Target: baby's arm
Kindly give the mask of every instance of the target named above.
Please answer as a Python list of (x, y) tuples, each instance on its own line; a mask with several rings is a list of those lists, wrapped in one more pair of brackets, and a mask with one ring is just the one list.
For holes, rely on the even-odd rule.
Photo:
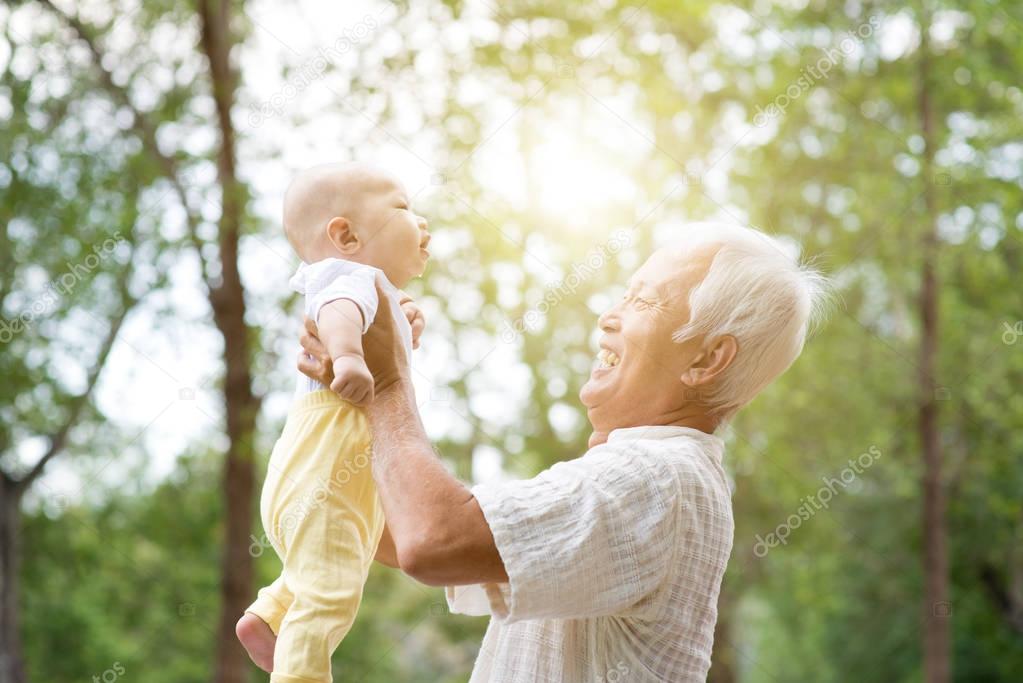
[(334, 380), (329, 387), (343, 398), (357, 405), (366, 405), (373, 401), (374, 393), (374, 385), (372, 376), (364, 360), (362, 344), (363, 320), (362, 312), (355, 302), (349, 299), (337, 299), (326, 304), (319, 310), (318, 325), (321, 338), (333, 362)]

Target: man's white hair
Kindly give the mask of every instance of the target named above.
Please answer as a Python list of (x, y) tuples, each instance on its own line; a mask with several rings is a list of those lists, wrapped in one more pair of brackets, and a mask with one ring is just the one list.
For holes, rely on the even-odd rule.
[(691, 290), (689, 298), (690, 320), (673, 333), (673, 340), (679, 343), (701, 336), (708, 342), (728, 334), (736, 338), (738, 350), (732, 364), (724, 371), (706, 400), (721, 415), (728, 417), (745, 405), (792, 364), (801, 352), (809, 330), (821, 318), (830, 290), (827, 278), (811, 266), (800, 261), (796, 242), (785, 242), (752, 228), (712, 223), (696, 223), (688, 226), (680, 247), (684, 249), (706, 245), (720, 245), (703, 280)]

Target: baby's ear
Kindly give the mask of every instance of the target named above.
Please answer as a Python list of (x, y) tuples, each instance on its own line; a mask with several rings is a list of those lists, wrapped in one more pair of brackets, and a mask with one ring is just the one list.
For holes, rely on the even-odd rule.
[(328, 223), (326, 229), (328, 238), (335, 248), (341, 253), (347, 255), (353, 254), (357, 252), (361, 245), (360, 241), (351, 224), (346, 218), (338, 216), (331, 219)]

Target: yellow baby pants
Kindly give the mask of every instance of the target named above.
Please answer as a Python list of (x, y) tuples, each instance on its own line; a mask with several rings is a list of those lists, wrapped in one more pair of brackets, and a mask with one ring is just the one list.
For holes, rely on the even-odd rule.
[(284, 566), (281, 575), (271, 585), (264, 587), (248, 610), (266, 622), (277, 636), (271, 683), (331, 683), (330, 657), (351, 627), (361, 600), (363, 587), (384, 528), (384, 516), (371, 473), (371, 436), (364, 412), (326, 389), (300, 396), (293, 404), (281, 436), (273, 449), (261, 498), (261, 517), (265, 532)]

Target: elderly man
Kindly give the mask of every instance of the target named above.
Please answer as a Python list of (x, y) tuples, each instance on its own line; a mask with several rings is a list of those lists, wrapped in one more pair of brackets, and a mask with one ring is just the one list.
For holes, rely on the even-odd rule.
[[(655, 252), (633, 276), (623, 299), (600, 317), (599, 357), (580, 395), (594, 430), (586, 454), (556, 465), (529, 480), (479, 485), (470, 490), (448, 472), (435, 454), (420, 422), (409, 374), (390, 315), (378, 315), (365, 346), (376, 384), (376, 400), (367, 410), (375, 442), (372, 468), (388, 524), (377, 558), (426, 584), (446, 587), (452, 611), (492, 616), (470, 683), (564, 683), (626, 680), (684, 682), (705, 680), (710, 664), (718, 593), (732, 545), (733, 525), (728, 479), (722, 466), (723, 443), (713, 432), (789, 366), (800, 353), (823, 288), (822, 276), (801, 266), (775, 240), (751, 229), (704, 226), (695, 228), (679, 246)], [(310, 325), (300, 369), (329, 386), (330, 362)]]

